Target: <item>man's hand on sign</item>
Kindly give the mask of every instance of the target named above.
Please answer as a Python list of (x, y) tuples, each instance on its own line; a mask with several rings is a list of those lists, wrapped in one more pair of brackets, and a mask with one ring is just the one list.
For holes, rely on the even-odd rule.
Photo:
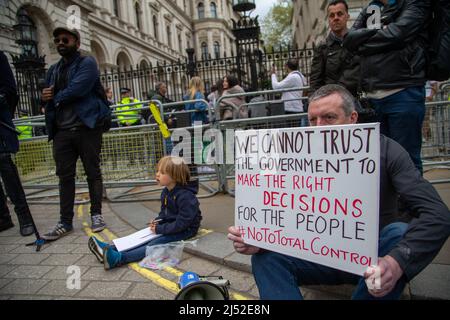
[(233, 241), (233, 245), (236, 251), (239, 253), (247, 255), (251, 255), (256, 254), (261, 249), (259, 248), (251, 245), (245, 244), (237, 227), (232, 226), (227, 230), (229, 231), (228, 236), (227, 236), (229, 240)]
[[(380, 270), (380, 285), (379, 289), (373, 288), (368, 290), (371, 295), (377, 298), (383, 297), (389, 293), (393, 290), (397, 282), (403, 274), (403, 271), (396, 260), (388, 255), (384, 257), (378, 259), (378, 266)], [(364, 274), (364, 278), (368, 278), (373, 274), (367, 272)]]

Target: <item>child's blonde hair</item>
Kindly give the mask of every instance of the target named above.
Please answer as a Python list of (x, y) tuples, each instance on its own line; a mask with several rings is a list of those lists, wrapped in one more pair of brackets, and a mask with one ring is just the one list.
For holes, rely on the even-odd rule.
[(160, 173), (169, 175), (176, 183), (182, 185), (186, 185), (190, 180), (190, 172), (188, 167), (182, 158), (173, 156), (165, 156), (159, 160), (157, 165), (157, 169)]

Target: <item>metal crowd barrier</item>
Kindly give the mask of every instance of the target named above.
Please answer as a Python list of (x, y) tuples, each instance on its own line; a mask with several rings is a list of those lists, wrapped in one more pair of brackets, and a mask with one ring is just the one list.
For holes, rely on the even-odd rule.
[[(222, 133), (222, 137), (227, 137), (227, 130), (249, 130), (281, 128), (298, 127), (307, 122), (307, 113), (304, 113), (285, 115), (283, 111), (283, 114), (230, 120), (222, 121), (217, 122), (217, 127)], [(233, 186), (235, 177), (234, 173), (235, 165), (225, 163), (220, 166), (220, 190), (234, 196), (234, 190)], [(277, 90), (271, 90), (251, 92), (242, 94), (237, 94), (222, 96), (216, 102), (215, 110), (218, 110), (222, 101), (228, 98), (245, 96), (245, 97), (269, 95), (302, 90), (308, 90), (310, 87), (302, 87), (300, 88), (293, 88)], [(285, 103), (281, 100), (268, 99), (268, 100), (255, 102), (262, 107), (266, 104), (281, 104)], [(227, 152), (226, 147), (230, 142), (225, 142), (223, 151), (225, 160), (227, 157)], [(230, 103), (226, 103), (230, 105), (237, 111), (238, 107)], [(306, 98), (301, 98), (301, 100), (308, 99)], [(234, 152), (234, 150), (228, 150), (229, 151)], [(252, 103), (246, 105), (252, 105)], [(284, 108), (279, 108), (283, 110)]]
[[(422, 154), (424, 161), (425, 172), (437, 169), (442, 169), (446, 170), (450, 169), (449, 162), (445, 160), (450, 158), (450, 101), (445, 100), (428, 103), (426, 105), (428, 118), (425, 120), (423, 130), (424, 134), (423, 137), (424, 141), (423, 145)], [(307, 114), (285, 115), (232, 120), (220, 122), (220, 127), (223, 132), (229, 129), (237, 130), (256, 129), (263, 129), (297, 127), (301, 126), (300, 120), (308, 115)], [(234, 165), (224, 165), (220, 167), (221, 184), (221, 188), (232, 195), (235, 194), (231, 185), (234, 183)], [(272, 91), (261, 91), (244, 94), (247, 96), (255, 95), (256, 96), (269, 93), (277, 93), (281, 91), (274, 90)], [(250, 105), (256, 104), (262, 106), (266, 103), (278, 103), (279, 101), (273, 100), (269, 100), (246, 104)], [(431, 180), (430, 183), (435, 184), (439, 184), (450, 183), (450, 179), (441, 179), (439, 180)], [(450, 83), (442, 87), (443, 90), (448, 89), (450, 94)], [(293, 91), (293, 89), (287, 89), (284, 91)], [(241, 96), (242, 94), (231, 95), (234, 96)], [(217, 101), (218, 105), (223, 98)]]
[[(148, 124), (144, 125), (114, 128), (103, 135), (103, 142), (101, 154), (101, 167), (105, 190), (104, 195), (109, 201), (118, 202), (138, 201), (129, 198), (146, 193), (158, 192), (162, 189), (158, 187), (155, 179), (156, 171), (156, 165), (160, 158), (167, 153), (167, 143), (161, 133), (157, 124)], [(52, 153), (52, 143), (47, 141), (47, 136), (40, 136), (20, 141), (20, 151), (16, 154), (15, 159), (24, 188), (34, 190), (29, 198), (31, 203), (58, 204), (58, 201), (47, 199), (58, 195), (58, 179), (55, 173), (55, 165)], [(204, 100), (185, 101), (164, 105), (157, 101), (150, 100), (126, 105), (116, 105), (111, 107), (114, 115), (129, 111), (149, 109), (145, 105), (152, 103), (158, 104), (161, 115), (180, 115), (185, 114), (190, 118), (191, 111), (163, 113), (164, 107), (183, 105), (190, 102), (204, 102), (208, 107), (207, 113), (212, 116), (208, 103)], [(190, 165), (191, 176), (199, 181), (199, 186), (208, 193), (199, 195), (199, 197), (209, 197), (217, 193), (218, 189), (211, 186), (205, 182), (218, 181), (216, 167)], [(78, 160), (75, 179), (77, 188), (87, 188), (86, 176), (80, 160)], [(43, 125), (44, 116), (41, 116), (15, 120), (15, 125), (24, 125), (39, 126)], [(116, 107), (131, 106), (144, 105), (144, 107), (118, 111)], [(107, 192), (107, 188), (123, 188), (127, 190), (112, 194)], [(148, 198), (140, 197), (139, 201), (158, 200), (159, 194)], [(207, 129), (208, 125), (195, 128), (201, 132)], [(184, 129), (188, 132), (196, 129), (189, 125)], [(151, 188), (148, 190), (142, 190), (134, 191), (135, 187), (139, 189)], [(193, 152), (202, 152), (204, 147), (200, 146), (199, 150)], [(78, 200), (77, 204), (87, 202)], [(36, 199), (45, 199), (40, 202)]]
[(445, 159), (450, 157), (450, 101), (438, 101), (426, 103), (426, 110), (422, 133), (423, 138), (422, 155), (423, 159), (434, 159), (440, 157)]
[[(177, 154), (192, 162), (189, 166), (192, 176), (198, 179), (200, 188), (207, 192), (198, 197), (210, 197), (220, 192), (234, 194), (234, 164), (226, 164), (227, 154), (226, 146), (230, 144), (231, 136), (226, 134), (227, 130), (242, 130), (298, 127), (305, 124), (307, 113), (285, 115), (283, 114), (222, 121), (215, 121), (215, 112), (219, 110), (220, 103), (225, 99), (237, 96), (265, 96), (269, 99), (244, 104), (244, 106), (257, 108), (272, 104), (279, 105), (283, 101), (273, 99), (271, 95), (291, 91), (304, 90), (308, 87), (291, 89), (258, 91), (224, 96), (218, 99), (213, 107), (205, 100), (183, 101), (165, 104), (152, 100), (129, 104), (129, 106), (144, 105), (131, 110), (148, 110), (148, 103), (155, 103), (159, 108), (161, 115), (167, 117), (184, 118), (176, 128), (169, 128), (173, 138), (172, 142), (164, 139), (157, 124), (150, 124), (115, 128), (104, 134), (101, 158), (101, 165), (105, 189), (105, 197), (112, 202), (124, 202), (158, 200), (161, 189), (155, 181), (156, 165), (160, 158), (172, 150), (182, 152)], [(16, 155), (15, 159), (24, 187), (34, 191), (28, 194), (31, 203), (59, 203), (47, 199), (58, 195), (58, 180), (55, 174), (55, 165), (52, 154), (52, 144), (47, 142), (46, 135), (21, 141), (20, 152)], [(424, 142), (423, 153), (425, 170), (442, 169), (449, 169), (449, 161), (445, 161), (450, 154), (450, 101), (439, 101), (426, 104), (428, 117), (424, 124)], [(201, 102), (206, 104), (210, 123), (191, 127), (190, 120), (193, 111), (163, 112), (190, 102)], [(44, 115), (30, 118), (15, 119), (16, 125), (43, 126)], [(76, 172), (76, 184), (78, 188), (87, 188), (86, 176), (79, 160)], [(192, 137), (196, 135), (213, 137), (212, 142), (185, 140), (187, 136)], [(116, 105), (111, 107), (115, 116), (122, 112), (116, 109), (127, 105)], [(450, 179), (432, 181), (432, 183), (449, 183)], [(215, 156), (211, 156), (210, 151), (216, 145)], [(119, 193), (108, 191), (112, 188), (119, 189)], [(141, 197), (148, 193), (150, 197)], [(78, 191), (83, 194), (88, 191)], [(45, 199), (38, 202), (37, 199)]]
[[(434, 170), (450, 170), (450, 86), (450, 82), (445, 82), (440, 84), (439, 90), (435, 97), (435, 101), (426, 103), (426, 111), (423, 126), (423, 135), (422, 155), (424, 172), (428, 172)], [(443, 179), (429, 181), (433, 184), (441, 184), (450, 183), (450, 179)]]

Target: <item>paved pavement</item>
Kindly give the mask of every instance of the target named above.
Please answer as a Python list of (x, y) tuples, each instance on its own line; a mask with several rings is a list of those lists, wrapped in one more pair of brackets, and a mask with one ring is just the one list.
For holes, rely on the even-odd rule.
[[(58, 241), (46, 244), (40, 252), (36, 252), (34, 247), (26, 247), (25, 244), (34, 241), (34, 237), (20, 237), (17, 225), (12, 229), (0, 233), (0, 299), (169, 299), (173, 299), (178, 291), (177, 284), (179, 276), (186, 271), (192, 271), (204, 276), (221, 276), (231, 281), (230, 296), (234, 300), (258, 299), (258, 292), (251, 273), (250, 258), (234, 252), (232, 245), (226, 238), (226, 229), (234, 221), (234, 200), (230, 195), (218, 195), (200, 200), (204, 219), (202, 229), (195, 246), (186, 246), (181, 263), (175, 268), (166, 268), (162, 270), (147, 270), (134, 263), (106, 272), (87, 248), (88, 235), (92, 234), (89, 225), (88, 205), (81, 205), (76, 207), (74, 232)], [(134, 198), (134, 202), (119, 203), (104, 202), (104, 214), (109, 228), (98, 235), (105, 240), (109, 240), (126, 235), (141, 228), (155, 215), (159, 208), (159, 201), (148, 201), (148, 194), (138, 193)], [(412, 281), (404, 293), (403, 299), (450, 299), (450, 240), (440, 252), (431, 265)], [(353, 286), (311, 286), (302, 290), (306, 299), (349, 299)], [(40, 205), (31, 205), (31, 210), (41, 233), (53, 227), (58, 217), (58, 207), (54, 205)], [(450, 206), (450, 183), (436, 186), (446, 203)], [(448, 170), (427, 173), (428, 179), (440, 179), (449, 175)], [(108, 195), (112, 197), (122, 192), (131, 190), (108, 190)], [(137, 188), (132, 191), (145, 191), (145, 188)]]
[[(56, 241), (44, 245), (40, 252), (36, 252), (34, 247), (27, 247), (24, 245), (34, 241), (34, 236), (24, 237), (19, 236), (18, 223), (14, 228), (0, 233), (0, 299), (87, 299), (91, 300), (104, 299), (173, 299), (178, 291), (177, 285), (179, 276), (186, 271), (194, 271), (203, 276), (221, 276), (231, 280), (230, 297), (235, 300), (258, 299), (258, 293), (252, 276), (223, 265), (203, 259), (186, 252), (177, 268), (166, 268), (162, 270), (152, 270), (141, 268), (137, 263), (106, 271), (89, 250), (87, 246), (88, 237), (91, 233), (89, 226), (88, 205), (77, 207), (74, 232)], [(108, 224), (108, 229), (98, 234), (103, 240), (110, 240), (116, 237), (124, 236), (136, 230), (113, 211), (108, 204), (104, 204), (104, 214)], [(58, 210), (57, 206), (41, 205), (32, 205), (31, 210), (40, 231), (43, 232), (53, 227), (56, 221)], [(207, 232), (203, 230), (200, 237)]]

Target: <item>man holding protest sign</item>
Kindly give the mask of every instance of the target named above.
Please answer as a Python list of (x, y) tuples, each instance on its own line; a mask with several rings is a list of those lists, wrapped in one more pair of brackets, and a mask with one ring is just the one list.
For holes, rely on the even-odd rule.
[[(279, 253), (267, 249), (272, 246), (259, 242), (258, 247), (254, 245), (258, 241), (252, 241), (251, 227), (243, 228), (246, 221), (239, 218), (241, 214), (245, 217), (245, 212), (236, 211), (236, 227), (230, 227), (228, 237), (234, 244), (236, 251), (243, 254), (252, 255), (252, 269), (259, 291), (261, 299), (303, 299), (298, 286), (304, 285), (321, 284), (328, 285), (357, 284), (352, 299), (398, 299), (407, 283), (426, 267), (439, 252), (450, 234), (450, 212), (430, 183), (422, 178), (406, 151), (397, 143), (381, 134), (379, 143), (379, 185), (379, 221), (380, 231), (378, 237), (378, 263), (369, 259), (363, 262), (359, 260), (359, 272), (354, 272), (344, 263), (330, 263), (326, 265), (313, 262), (314, 258), (301, 259), (286, 249)], [(336, 85), (327, 85), (316, 91), (310, 98), (308, 115), (311, 126), (336, 126), (356, 123), (358, 116), (356, 112), (352, 95), (343, 87)], [(344, 217), (339, 223), (349, 222), (351, 218), (361, 218), (366, 212), (360, 202), (350, 201), (354, 206), (343, 214), (346, 201), (342, 201), (332, 212), (321, 211), (320, 203), (316, 205), (315, 224), (304, 217), (297, 220), (297, 236), (305, 238), (298, 242), (297, 249), (303, 250), (306, 257), (317, 248), (306, 240), (307, 232), (319, 232), (315, 239), (333, 234), (332, 222), (328, 230), (324, 227), (317, 231), (321, 224), (318, 219), (334, 218), (338, 212)], [(294, 207), (293, 203), (299, 199), (286, 193), (268, 196), (266, 190), (263, 199), (264, 204), (285, 208)], [(409, 224), (399, 221), (397, 202), (398, 195), (402, 196), (418, 217), (410, 219)], [(353, 233), (345, 235), (346, 230), (342, 229), (342, 237), (352, 238), (353, 244), (362, 237), (363, 229), (378, 230), (373, 225), (373, 220), (367, 220), (372, 221), (364, 226), (354, 227)], [(276, 237), (272, 234), (280, 233), (287, 220), (280, 215), (275, 215), (276, 225), (279, 230), (268, 234), (268, 243), (276, 242)], [(332, 178), (310, 183), (311, 189), (329, 189), (333, 182)], [(312, 212), (313, 202), (300, 200), (300, 205), (294, 208), (298, 211)], [(267, 217), (251, 212), (249, 216), (263, 223)], [(262, 183), (263, 178), (258, 175), (251, 181), (255, 187)], [(348, 188), (354, 188), (353, 184), (360, 185), (353, 180), (347, 179)], [(377, 189), (373, 194), (366, 197), (363, 201), (376, 199)], [(338, 197), (348, 191), (341, 188), (333, 196)], [(373, 247), (373, 243), (367, 239), (358, 242)], [(300, 230), (298, 226), (309, 222), (309, 227)], [(329, 127), (319, 131), (323, 134), (334, 128)], [(245, 183), (251, 180), (241, 179), (236, 185)], [(307, 183), (301, 192), (308, 194)], [(337, 127), (339, 132), (351, 127)], [(344, 137), (334, 140), (330, 137), (332, 141), (345, 141)], [(343, 258), (351, 253), (343, 251)], [(236, 202), (241, 202), (236, 191)], [(324, 141), (324, 146), (331, 141), (329, 139)], [(355, 262), (351, 257), (346, 263)], [(366, 272), (360, 272), (363, 264)], [(365, 141), (360, 136), (356, 141)], [(278, 138), (278, 144), (281, 145), (282, 139)], [(302, 182), (297, 179), (297, 184), (301, 186)], [(318, 147), (311, 144), (311, 148)], [(313, 178), (319, 175), (314, 173)], [(262, 136), (267, 140), (267, 135)]]

